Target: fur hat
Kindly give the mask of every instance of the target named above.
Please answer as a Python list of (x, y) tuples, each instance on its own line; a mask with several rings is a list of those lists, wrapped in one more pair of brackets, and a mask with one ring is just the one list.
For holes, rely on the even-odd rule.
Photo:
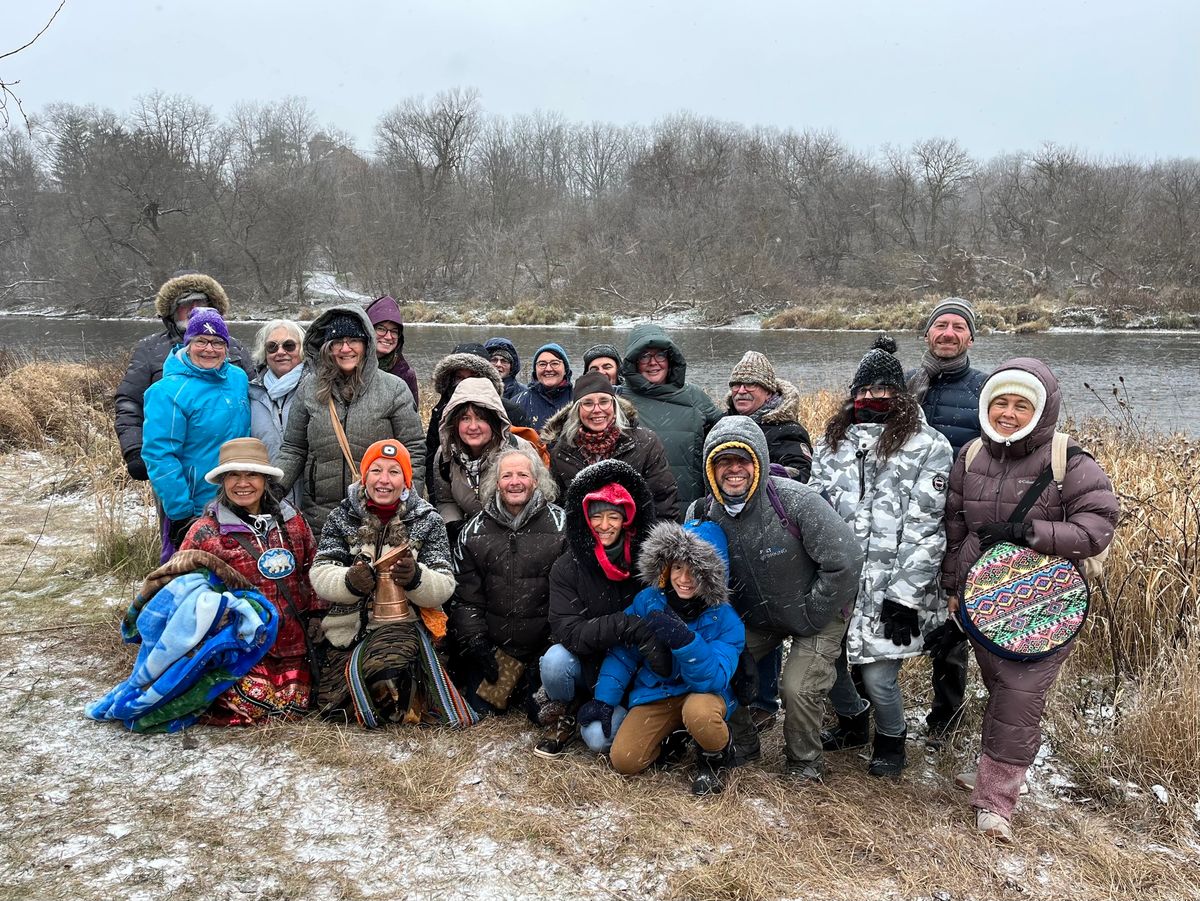
[(343, 339), (357, 339), (368, 343), (368, 336), (363, 326), (361, 319), (353, 315), (339, 313), (331, 317), (325, 327), (322, 337), (322, 344)]
[(895, 340), (885, 335), (880, 335), (862, 360), (855, 374), (850, 387), (851, 396), (855, 395), (861, 388), (873, 385), (884, 385), (899, 391), (906, 390), (903, 368), (895, 355), (897, 347)]
[(734, 366), (729, 379), (729, 386), (740, 383), (745, 384), (759, 385), (773, 394), (779, 394), (779, 384), (772, 364), (764, 354), (752, 350), (746, 352), (738, 363)]
[(220, 446), (218, 464), (205, 475), (205, 481), (211, 484), (221, 484), (221, 477), (228, 472), (250, 472), (259, 473), (277, 480), (282, 479), (284, 475), (283, 470), (271, 464), (266, 446), (260, 439), (252, 437), (244, 437), (227, 441)]
[(372, 463), (381, 458), (397, 460), (403, 473), (406, 487), (411, 488), (413, 480), (411, 458), (409, 453), (402, 443), (394, 439), (383, 439), (372, 444), (363, 455), (360, 465), (360, 480), (365, 483), (366, 474)]
[(156, 313), (161, 318), (172, 318), (183, 299), (198, 294), (204, 295), (207, 304), (223, 316), (228, 314), (229, 302), (226, 293), (220, 284), (210, 276), (197, 272), (184, 271), (171, 277), (158, 290), (155, 301)]
[(927, 334), (934, 323), (941, 316), (947, 314), (956, 315), (964, 319), (967, 324), (971, 337), (974, 338), (976, 331), (976, 324), (975, 313), (969, 302), (964, 299), (956, 297), (949, 297), (940, 301), (927, 317), (923, 334)]
[(221, 339), (227, 347), (230, 343), (230, 336), (226, 323), (218, 311), (213, 308), (204, 307), (195, 309), (188, 320), (186, 330), (184, 334), (184, 343), (186, 344), (201, 336)]

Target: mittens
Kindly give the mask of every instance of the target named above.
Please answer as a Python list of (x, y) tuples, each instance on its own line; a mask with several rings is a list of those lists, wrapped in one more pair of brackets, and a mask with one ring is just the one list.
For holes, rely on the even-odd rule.
[(600, 722), (605, 738), (612, 738), (612, 719), (615, 709), (612, 705), (593, 699), (584, 704), (580, 709), (577, 715), (577, 721), (580, 727), (594, 722)]
[(949, 619), (928, 633), (925, 638), (925, 648), (932, 658), (944, 659), (960, 644), (968, 639), (966, 634), (953, 620)]
[(989, 523), (981, 527), (978, 532), (981, 552), (987, 550), (1001, 542), (1007, 542), (1017, 545), (1027, 545), (1026, 523), (1014, 523), (1006, 522)]
[(664, 610), (655, 610), (642, 619), (663, 643), (673, 650), (677, 650), (691, 643), (694, 639), (694, 634), (678, 616), (668, 609)]
[(360, 560), (348, 568), (344, 578), (344, 582), (348, 590), (358, 597), (366, 597), (375, 589), (377, 581), (376, 573), (369, 563)]

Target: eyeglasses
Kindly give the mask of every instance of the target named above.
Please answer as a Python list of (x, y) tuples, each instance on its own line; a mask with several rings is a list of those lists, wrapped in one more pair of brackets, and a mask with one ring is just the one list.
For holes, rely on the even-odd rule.
[(511, 362), (505, 357), (497, 355), (490, 358), (490, 362), (495, 365), (497, 365), (501, 363), (508, 364)]
[(194, 338), (190, 343), (200, 349), (226, 349), (226, 343), (220, 339), (201, 338)]
[(379, 337), (385, 337), (390, 336), (399, 338), (400, 332), (399, 328), (394, 328), (378, 325), (374, 327), (375, 334)]
[(290, 339), (282, 342), (267, 341), (265, 345), (265, 351), (269, 354), (274, 354), (280, 349), (289, 354), (295, 352), (298, 346), (296, 341)]
[(651, 350), (641, 354), (638, 358), (638, 362), (643, 363), (656, 362), (662, 364), (666, 364), (669, 358), (666, 351), (658, 350)]
[(536, 364), (536, 369), (540, 371), (560, 369), (563, 368), (563, 362), (556, 360), (551, 361), (541, 362)]
[(355, 337), (344, 337), (340, 338), (335, 338), (330, 340), (330, 346), (334, 349), (344, 346), (352, 347), (356, 345), (363, 345), (365, 341), (361, 338)]
[(895, 389), (891, 386), (885, 385), (867, 385), (859, 388), (855, 396), (875, 399), (892, 397)]

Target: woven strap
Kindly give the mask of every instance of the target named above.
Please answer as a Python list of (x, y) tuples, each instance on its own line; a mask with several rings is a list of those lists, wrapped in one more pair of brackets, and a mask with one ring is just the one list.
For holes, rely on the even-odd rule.
[(335, 403), (331, 395), (328, 404), (332, 425), (338, 442), (350, 471), (352, 480), (358, 470), (358, 466), (353, 459), (347, 437), (337, 414)]

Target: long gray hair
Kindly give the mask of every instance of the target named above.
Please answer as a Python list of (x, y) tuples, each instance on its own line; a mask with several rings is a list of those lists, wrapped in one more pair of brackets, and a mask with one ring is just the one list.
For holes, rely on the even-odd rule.
[(256, 334), (252, 355), (253, 361), (259, 368), (266, 364), (266, 354), (265, 345), (270, 334), (280, 328), (286, 329), (289, 335), (297, 342), (300, 362), (304, 359), (304, 346), (305, 328), (293, 320), (287, 319), (273, 319), (264, 324)]
[(491, 503), (497, 494), (500, 465), (505, 458), (516, 455), (525, 458), (530, 464), (536, 490), (540, 491), (544, 500), (550, 504), (557, 498), (558, 490), (555, 481), (537, 453), (527, 446), (520, 445), (499, 450), (489, 463), (480, 483), (480, 497), (485, 507)]
[(369, 342), (364, 341), (364, 351), (360, 360), (354, 371), (348, 374), (343, 374), (333, 357), (333, 342), (327, 341), (322, 344), (319, 353), (319, 360), (315, 371), (316, 385), (316, 399), (322, 405), (327, 404), (335, 390), (342, 401), (348, 404), (357, 396), (364, 384), (364, 373), (368, 364), (374, 367), (378, 365), (374, 355), (367, 355), (370, 348)]
[[(576, 441), (579, 431), (583, 428), (580, 413), (580, 406), (584, 398), (573, 401), (559, 438), (571, 446), (576, 446)], [(615, 409), (615, 423), (621, 432), (629, 431), (630, 424), (621, 404), (615, 395), (610, 395)]]

